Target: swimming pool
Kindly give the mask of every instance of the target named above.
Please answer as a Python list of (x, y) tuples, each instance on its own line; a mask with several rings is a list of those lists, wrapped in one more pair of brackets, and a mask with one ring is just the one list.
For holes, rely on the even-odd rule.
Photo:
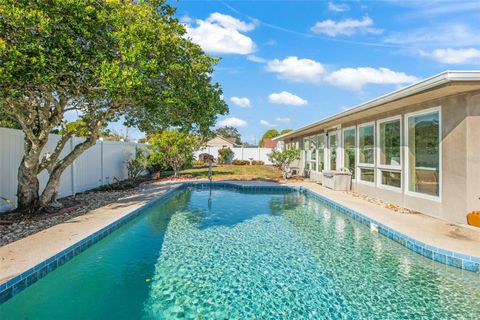
[(368, 227), (341, 213), (326, 204), (303, 193), (287, 189), (275, 191), (244, 191), (227, 188), (188, 188), (179, 191), (163, 203), (146, 209), (142, 214), (0, 306), (0, 319), (91, 319), (106, 318), (135, 319), (317, 319), (374, 319), (397, 318), (434, 319), (477, 319), (480, 308), (480, 282), (479, 275), (433, 262), (378, 234), (372, 234)]

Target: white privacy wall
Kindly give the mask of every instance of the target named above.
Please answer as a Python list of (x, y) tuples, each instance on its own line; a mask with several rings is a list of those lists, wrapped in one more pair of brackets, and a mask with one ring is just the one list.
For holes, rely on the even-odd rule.
[[(268, 154), (270, 154), (273, 149), (269, 148), (248, 148), (236, 147), (231, 149), (234, 153), (233, 160), (249, 160), (251, 159), (264, 161), (265, 164), (272, 164), (268, 158)], [(202, 149), (195, 152), (194, 155), (197, 160), (198, 156), (203, 153), (207, 153), (213, 155), (217, 160), (218, 156), (218, 151), (222, 148), (218, 147), (207, 147)]]
[[(126, 162), (130, 159), (135, 157), (137, 144), (126, 142), (104, 141), (97, 141), (97, 144), (91, 147), (76, 159), (73, 165), (67, 168), (62, 175), (59, 191), (59, 196), (62, 197), (97, 187), (103, 184), (111, 183), (115, 179), (122, 180), (127, 178)], [(23, 133), (19, 130), (0, 128), (0, 196), (16, 201), (17, 178), (18, 168), (22, 158), (24, 149), (23, 140)], [(49, 140), (43, 152), (52, 152), (60, 136), (56, 135), (50, 135)], [(67, 144), (63, 152), (64, 156), (73, 149), (76, 145), (84, 140), (81, 138), (73, 138)], [(44, 170), (39, 176), (40, 185), (41, 191), (45, 186), (48, 179), (48, 173)], [(0, 199), (0, 212), (9, 209), (8, 203)]]

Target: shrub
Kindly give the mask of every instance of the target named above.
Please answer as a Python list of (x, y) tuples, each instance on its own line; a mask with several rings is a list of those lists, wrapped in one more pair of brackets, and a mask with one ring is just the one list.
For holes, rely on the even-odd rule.
[(250, 161), (246, 160), (233, 160), (232, 163), (234, 165), (250, 165)]
[(219, 150), (218, 151), (218, 163), (223, 164), (230, 162), (234, 154), (232, 150), (229, 148), (223, 148)]
[(99, 187), (95, 190), (102, 191), (107, 191), (126, 190), (131, 189), (136, 187), (137, 185), (134, 181), (130, 180), (123, 180), (125, 181), (121, 181), (110, 184), (107, 184)]
[(205, 164), (205, 162), (200, 160), (196, 161), (194, 161), (192, 162), (192, 166), (204, 166)]
[(185, 132), (172, 130), (172, 131), (165, 130), (160, 133), (152, 135), (149, 140), (149, 146), (151, 153), (149, 159), (150, 165), (159, 167), (160, 168), (170, 166), (174, 171), (174, 176), (177, 177), (182, 167), (190, 163), (193, 159), (193, 152), (199, 145), (199, 141), (197, 137), (191, 134)]
[(199, 155), (198, 158), (199, 161), (203, 161), (205, 162), (209, 160), (214, 161), (214, 159), (213, 155), (207, 153), (203, 153)]
[(290, 164), (295, 160), (299, 160), (300, 156), (299, 150), (291, 148), (289, 149), (285, 149), (281, 151), (274, 150), (268, 156), (270, 160), (273, 164), (275, 166), (281, 170), (285, 179), (288, 178), (288, 174), (290, 173)]
[(127, 170), (128, 178), (130, 179), (134, 179), (138, 178), (141, 174), (145, 172), (147, 164), (147, 160), (145, 154), (146, 152), (147, 151), (141, 148), (136, 148), (136, 157), (127, 161)]
[(263, 165), (265, 164), (264, 161), (260, 160), (253, 160), (252, 163), (252, 165)]

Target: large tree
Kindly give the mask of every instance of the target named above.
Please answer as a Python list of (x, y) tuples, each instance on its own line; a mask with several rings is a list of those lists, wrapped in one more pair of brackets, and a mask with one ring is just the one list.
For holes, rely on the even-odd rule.
[(266, 131), (262, 137), (259, 142), (259, 146), (261, 147), (262, 146), (265, 139), (271, 139), (281, 134), (275, 129), (270, 129)]
[[(229, 110), (221, 98), (220, 85), (211, 83), (211, 74), (216, 60), (205, 55), (200, 48), (185, 37), (185, 28), (173, 17), (174, 9), (162, 0), (56, 0), (40, 1), (19, 0), (0, 2), (0, 114), (5, 114), (22, 128), (24, 135), (24, 155), (18, 170), (18, 210), (36, 212), (48, 206), (54, 199), (62, 173), (83, 152), (95, 143), (106, 123), (117, 120), (124, 115), (129, 125), (136, 125), (147, 132), (174, 126), (181, 129), (206, 133), (215, 122), (217, 114), (225, 114)], [(65, 156), (60, 156), (64, 147), (77, 130), (68, 130), (65, 113), (76, 111), (85, 126), (80, 126), (86, 139)], [(44, 148), (48, 141), (50, 131), (57, 129), (63, 133), (55, 148), (46, 155)], [(49, 179), (44, 190), (40, 194), (38, 174), (44, 170), (49, 170)]]
[(228, 138), (234, 138), (235, 140), (235, 144), (242, 144), (241, 138), (241, 134), (239, 132), (237, 128), (230, 126), (226, 126), (218, 128), (215, 131), (216, 135), (223, 136), (221, 137)]

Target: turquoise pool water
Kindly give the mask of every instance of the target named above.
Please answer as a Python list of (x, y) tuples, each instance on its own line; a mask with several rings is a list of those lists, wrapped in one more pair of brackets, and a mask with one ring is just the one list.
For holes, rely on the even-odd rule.
[(0, 319), (310, 319), (478, 319), (480, 310), (480, 282), (479, 275), (436, 263), (420, 256), (379, 234), (371, 234), (368, 228), (316, 200), (299, 193), (244, 192), (222, 189), (187, 189), (141, 215), (0, 306)]

